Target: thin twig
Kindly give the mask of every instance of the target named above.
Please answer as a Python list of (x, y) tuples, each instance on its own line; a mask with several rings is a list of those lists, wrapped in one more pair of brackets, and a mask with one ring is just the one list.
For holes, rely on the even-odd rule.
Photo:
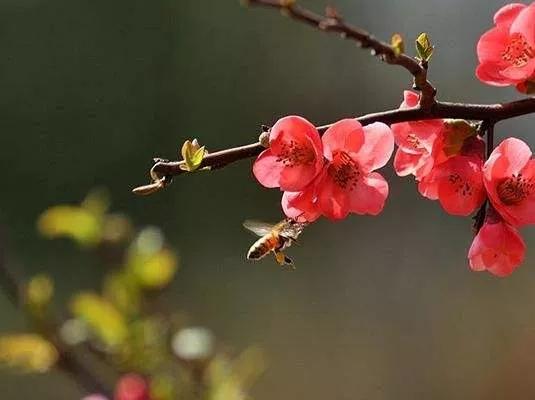
[(422, 64), (417, 60), (403, 53), (398, 54), (391, 45), (379, 40), (368, 32), (364, 30), (346, 23), (336, 12), (329, 12), (327, 16), (323, 16), (297, 5), (295, 1), (287, 0), (248, 0), (247, 4), (254, 6), (260, 6), (278, 9), (295, 20), (302, 22), (323, 31), (332, 32), (341, 34), (344, 38), (356, 41), (360, 47), (371, 49), (372, 55), (376, 56), (386, 63), (403, 67), (414, 77), (414, 87), (421, 91), (421, 107), (425, 109), (430, 108), (435, 101), (436, 90), (427, 78), (427, 69), (425, 64)]

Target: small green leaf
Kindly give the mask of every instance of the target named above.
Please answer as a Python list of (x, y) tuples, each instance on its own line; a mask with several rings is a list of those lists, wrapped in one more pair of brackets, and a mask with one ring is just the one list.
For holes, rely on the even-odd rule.
[(416, 40), (416, 48), (417, 54), (419, 59), (426, 62), (430, 59), (434, 51), (434, 47), (431, 43), (427, 33), (421, 33)]
[(191, 172), (199, 168), (205, 155), (206, 155), (206, 150), (204, 146), (200, 147), (200, 146), (196, 138), (193, 141), (187, 140), (184, 143), (182, 147), (181, 152), (184, 162), (185, 163), (179, 167), (182, 169)]
[(399, 34), (397, 33), (392, 36), (391, 41), (391, 45), (393, 49), (396, 56), (398, 56), (406, 51), (405, 50), (405, 49), (403, 37)]

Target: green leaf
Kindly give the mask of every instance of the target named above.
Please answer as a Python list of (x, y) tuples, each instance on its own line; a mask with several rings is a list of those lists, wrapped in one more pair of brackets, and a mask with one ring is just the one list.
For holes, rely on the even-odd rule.
[(181, 151), (184, 163), (180, 168), (190, 172), (194, 171), (199, 168), (206, 153), (205, 146), (200, 147), (200, 146), (196, 138), (192, 141), (186, 140), (183, 145)]
[(416, 48), (417, 54), (419, 59), (426, 62), (430, 59), (434, 51), (434, 47), (431, 43), (427, 33), (421, 33), (416, 40)]

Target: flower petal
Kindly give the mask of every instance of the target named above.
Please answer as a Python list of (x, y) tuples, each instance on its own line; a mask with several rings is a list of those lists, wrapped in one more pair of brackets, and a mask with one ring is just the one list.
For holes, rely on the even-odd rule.
[(349, 213), (349, 198), (348, 191), (343, 189), (336, 183), (333, 180), (329, 174), (325, 174), (318, 185), (318, 206), (324, 216), (332, 220), (339, 220), (345, 218)]
[(438, 195), (440, 203), (446, 212), (453, 215), (468, 216), (478, 209), (484, 202), (486, 195), (484, 187), (481, 167), (481, 163), (478, 159), (464, 156), (456, 156), (437, 167), (441, 172), (438, 184)]
[(344, 119), (335, 123), (326, 131), (322, 137), (322, 140), (325, 158), (329, 160), (333, 160), (333, 153), (339, 151), (343, 151), (347, 153), (353, 153), (358, 152), (364, 142), (364, 132), (361, 124), (356, 119)]
[(364, 143), (354, 158), (359, 164), (364, 171), (369, 172), (382, 167), (389, 161), (394, 149), (394, 136), (388, 125), (378, 122), (368, 125), (363, 128), (364, 132)]
[(480, 64), (489, 63), (505, 67), (507, 65), (502, 58), (502, 54), (509, 41), (509, 32), (507, 28), (499, 26), (500, 27), (493, 28), (483, 34), (480, 38), (477, 44), (477, 53)]
[(510, 33), (518, 33), (522, 34), (532, 48), (535, 48), (535, 3), (531, 4), (520, 11), (514, 20), (510, 27)]
[(495, 13), (494, 18), (494, 23), (497, 25), (501, 25), (510, 26), (514, 20), (523, 9), (526, 8), (526, 5), (521, 3), (512, 3), (504, 6)]
[(350, 211), (357, 214), (362, 215), (366, 214), (373, 215), (378, 215), (383, 210), (389, 191), (388, 182), (378, 173), (372, 172), (359, 181), (354, 189), (350, 191)]
[(486, 162), (483, 168), (486, 180), (489, 181), (510, 176), (514, 174), (518, 174), (524, 167), (532, 157), (532, 153), (528, 145), (522, 140), (515, 138), (508, 138), (503, 141), (495, 148)]
[(280, 186), (279, 182), (283, 168), (283, 164), (277, 161), (277, 157), (273, 155), (270, 149), (267, 149), (262, 152), (255, 161), (253, 165), (253, 173), (256, 178), (260, 184), (268, 188), (274, 188)]

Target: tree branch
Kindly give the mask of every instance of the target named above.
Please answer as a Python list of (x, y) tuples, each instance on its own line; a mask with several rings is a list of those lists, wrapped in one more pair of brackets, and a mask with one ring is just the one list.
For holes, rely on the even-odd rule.
[[(487, 121), (493, 124), (500, 121), (524, 115), (535, 113), (535, 98), (529, 98), (502, 104), (471, 104), (440, 102), (436, 102), (428, 110), (421, 107), (409, 109), (397, 109), (364, 115), (356, 118), (362, 125), (378, 122), (389, 124), (409, 121), (445, 118), (465, 119), (475, 121)], [(260, 142), (223, 150), (205, 155), (200, 168), (218, 169), (240, 160), (257, 156), (265, 149)], [(185, 161), (169, 161), (156, 159), (151, 171), (152, 183), (132, 189), (134, 193), (141, 195), (150, 194), (165, 187), (170, 183), (173, 176), (180, 175), (187, 172), (181, 168)], [(332, 124), (317, 127), (321, 134), (326, 131)]]
[(338, 33), (344, 38), (356, 41), (360, 47), (371, 49), (371, 54), (378, 57), (383, 61), (389, 64), (398, 65), (406, 69), (414, 77), (414, 88), (421, 91), (420, 106), (425, 109), (430, 108), (435, 102), (436, 88), (427, 80), (427, 62), (421, 62), (403, 53), (397, 53), (395, 49), (389, 44), (377, 39), (371, 34), (364, 30), (346, 23), (343, 20), (332, 7), (327, 8), (326, 16), (316, 14), (296, 4), (294, 0), (248, 0), (247, 4), (254, 6), (260, 6), (278, 9), (295, 20), (302, 22), (323, 31)]

